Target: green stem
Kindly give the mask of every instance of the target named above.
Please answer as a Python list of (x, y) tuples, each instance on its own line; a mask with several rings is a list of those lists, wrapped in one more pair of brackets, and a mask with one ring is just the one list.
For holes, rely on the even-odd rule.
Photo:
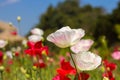
[(15, 71), (16, 75), (15, 73), (16, 80), (17, 80), (17, 69), (16, 67), (16, 73)]
[(75, 65), (76, 73), (77, 73), (76, 76), (77, 76), (79, 80), (81, 80), (81, 77), (79, 75), (79, 71), (78, 73), (77, 67), (75, 63), (74, 59), (72, 55), (72, 53), (69, 48), (70, 54), (70, 56), (73, 62), (74, 67)]
[(1, 80), (3, 80), (3, 71), (0, 71), (1, 75)]
[(20, 20), (18, 23), (18, 32), (19, 36), (21, 33), (20, 30), (21, 32), (20, 28), (21, 30), (20, 24)]

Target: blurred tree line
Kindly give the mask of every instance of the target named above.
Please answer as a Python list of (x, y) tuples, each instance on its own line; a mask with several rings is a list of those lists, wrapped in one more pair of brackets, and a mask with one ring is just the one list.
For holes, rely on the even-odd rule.
[[(97, 7), (93, 7), (90, 5), (86, 5), (82, 7), (81, 6), (79, 0), (66, 0), (63, 2), (58, 3), (58, 5), (54, 7), (51, 5), (50, 5), (45, 13), (41, 16), (39, 22), (35, 27), (37, 27), (44, 30), (44, 36), (45, 38), (51, 33), (58, 29), (59, 29), (64, 26), (70, 26), (72, 28), (81, 28), (85, 29), (87, 37), (88, 36), (94, 37), (92, 38), (97, 41), (98, 40), (100, 36), (104, 35), (108, 41), (108, 44), (111, 45), (117, 41), (119, 40), (118, 37), (118, 35), (116, 31), (117, 30), (119, 29), (120, 32), (120, 26), (116, 28), (115, 26), (118, 24), (120, 24), (120, 3), (118, 3), (118, 7), (115, 9), (114, 9), (112, 13), (108, 14), (107, 14), (103, 8)], [(47, 42), (46, 44), (53, 47), (50, 48), (54, 49), (52, 48), (56, 47), (52, 44)]]

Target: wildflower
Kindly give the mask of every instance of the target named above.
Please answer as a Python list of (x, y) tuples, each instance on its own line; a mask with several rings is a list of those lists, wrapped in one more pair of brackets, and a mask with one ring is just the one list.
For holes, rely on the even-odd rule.
[(3, 71), (4, 70), (4, 66), (0, 66), (0, 71)]
[(21, 21), (21, 17), (19, 15), (17, 18), (18, 23), (19, 22)]
[(102, 74), (104, 75), (101, 76), (106, 77), (109, 79), (107, 80), (115, 80), (115, 79), (111, 71), (108, 71)]
[(7, 41), (3, 40), (0, 40), (0, 48), (3, 48), (7, 45)]
[(44, 38), (42, 36), (36, 35), (32, 35), (28, 37), (28, 40), (32, 42), (37, 42), (42, 40)]
[(0, 63), (2, 63), (3, 59), (3, 54), (0, 50)]
[[(77, 54), (72, 54), (73, 57), (77, 67), (79, 70), (92, 70), (97, 68), (101, 63), (101, 57), (97, 55), (90, 52), (81, 52)], [(71, 59), (71, 64), (73, 67), (73, 62)]]
[(23, 39), (25, 40), (22, 40), (22, 44), (25, 48), (27, 45), (27, 40)]
[(47, 46), (43, 46), (41, 41), (40, 41), (36, 43), (30, 42), (29, 40), (28, 45), (29, 48), (25, 50), (25, 53), (31, 55), (29, 56), (34, 56), (39, 55), (39, 58), (41, 56), (43, 51), (47, 54), (48, 54), (48, 47)]
[(17, 46), (16, 51), (20, 52), (22, 49), (20, 46)]
[(112, 53), (112, 55), (113, 59), (118, 60), (120, 60), (120, 51), (116, 51)]
[(19, 52), (15, 52), (15, 56), (18, 57), (19, 56)]
[(31, 32), (33, 35), (37, 35), (42, 36), (44, 32), (42, 32), (44, 31), (38, 28), (35, 28), (31, 30)]
[(12, 46), (11, 51), (15, 52), (17, 50), (15, 49), (17, 48), (13, 47)]
[(102, 76), (105, 77), (106, 77), (110, 80), (115, 80), (115, 78), (112, 72), (114, 70), (118, 67), (117, 66), (115, 63), (110, 62), (107, 60), (103, 60), (103, 64), (106, 70), (105, 71)]
[(39, 59), (39, 62), (36, 62), (32, 65), (35, 66), (38, 68), (45, 68), (46, 66), (46, 65), (42, 59)]
[(103, 80), (110, 80), (106, 77), (104, 77)]
[(57, 46), (61, 48), (64, 48), (69, 47), (77, 43), (85, 34), (84, 30), (82, 29), (72, 29), (68, 26), (67, 26), (65, 27), (64, 27), (60, 29), (55, 32), (48, 35), (47, 40), (53, 43)]
[(88, 51), (91, 46), (94, 42), (93, 40), (89, 39), (83, 39), (78, 42), (78, 43), (71, 47), (71, 49), (74, 53), (78, 53), (84, 51)]
[(15, 36), (18, 34), (17, 31), (12, 31), (11, 34)]
[(114, 63), (110, 62), (107, 61), (109, 60), (103, 60), (103, 63), (104, 67), (110, 71), (112, 71), (116, 69), (117, 67), (118, 66)]
[(76, 70), (71, 66), (69, 62), (65, 62), (64, 58), (61, 62), (61, 68), (57, 69), (57, 72), (60, 74), (65, 76), (69, 74), (74, 75), (76, 74)]
[(53, 64), (54, 63), (54, 59), (49, 57), (46, 58), (48, 62), (48, 64)]
[(10, 65), (14, 64), (13, 63), (13, 60), (11, 59), (6, 62)]
[(13, 57), (12, 52), (11, 51), (7, 51), (6, 54), (8, 57), (12, 59)]

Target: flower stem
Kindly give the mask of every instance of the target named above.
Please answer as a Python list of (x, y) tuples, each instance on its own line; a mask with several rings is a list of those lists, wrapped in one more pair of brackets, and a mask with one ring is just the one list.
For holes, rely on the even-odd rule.
[(0, 71), (1, 75), (1, 80), (3, 80), (3, 71)]
[(77, 74), (76, 75), (78, 79), (79, 80), (81, 80), (81, 77), (79, 75), (79, 71), (78, 73), (77, 67), (75, 63), (74, 59), (72, 55), (72, 53), (69, 48), (70, 54), (70, 56), (73, 62), (74, 67), (75, 65), (76, 72)]

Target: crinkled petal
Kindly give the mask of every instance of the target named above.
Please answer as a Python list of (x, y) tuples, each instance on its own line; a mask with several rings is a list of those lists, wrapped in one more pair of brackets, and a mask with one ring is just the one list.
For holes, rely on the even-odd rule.
[(84, 35), (84, 30), (80, 29), (71, 29), (67, 26), (68, 27), (64, 27), (59, 30), (55, 31), (57, 32), (51, 33), (52, 34), (48, 35), (47, 40), (53, 43), (57, 46), (63, 48), (69, 47), (77, 43)]
[(83, 39), (78, 42), (78, 43), (71, 47), (71, 49), (74, 53), (78, 53), (84, 51), (88, 51), (94, 42), (93, 40), (89, 39)]
[[(90, 52), (82, 52), (78, 54), (72, 54), (73, 57), (75, 62), (78, 69), (83, 70), (92, 70), (97, 68), (101, 63), (101, 57), (97, 55)], [(73, 62), (72, 60), (70, 61), (72, 66), (74, 67)]]

